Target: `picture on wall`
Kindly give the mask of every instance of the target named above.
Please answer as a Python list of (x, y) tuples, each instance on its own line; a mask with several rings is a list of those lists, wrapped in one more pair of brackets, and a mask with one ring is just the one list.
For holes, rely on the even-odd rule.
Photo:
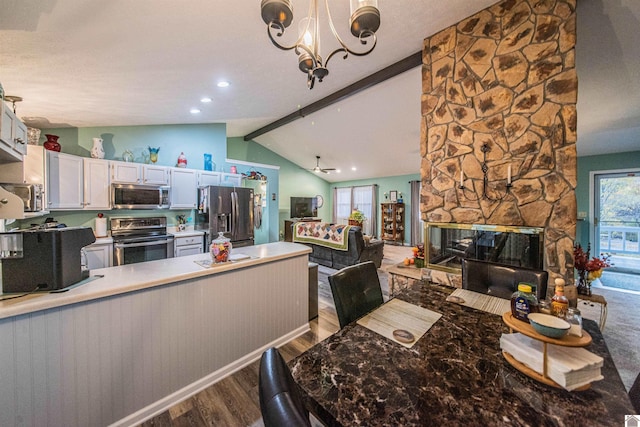
[(391, 191), (390, 192), (390, 202), (395, 203), (397, 202), (397, 191), (395, 190)]

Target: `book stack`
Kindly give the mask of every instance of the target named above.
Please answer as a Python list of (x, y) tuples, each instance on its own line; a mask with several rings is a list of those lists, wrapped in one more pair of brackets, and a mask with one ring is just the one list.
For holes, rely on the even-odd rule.
[[(547, 343), (547, 376), (559, 385), (567, 390), (571, 391), (597, 380), (602, 380), (601, 369), (603, 365), (603, 358), (594, 354), (583, 348), (559, 346)], [(528, 337), (519, 333), (503, 334), (500, 339), (500, 345), (502, 350), (508, 353), (514, 358), (539, 374), (543, 375), (543, 342)]]

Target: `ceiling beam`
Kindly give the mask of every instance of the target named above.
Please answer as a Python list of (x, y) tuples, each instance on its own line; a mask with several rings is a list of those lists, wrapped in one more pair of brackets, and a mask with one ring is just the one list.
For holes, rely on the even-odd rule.
[(325, 97), (313, 103), (299, 109), (295, 112), (281, 118), (259, 129), (244, 136), (244, 141), (250, 141), (257, 137), (287, 124), (293, 121), (311, 114), (378, 84), (422, 64), (422, 51), (419, 51), (387, 67)]

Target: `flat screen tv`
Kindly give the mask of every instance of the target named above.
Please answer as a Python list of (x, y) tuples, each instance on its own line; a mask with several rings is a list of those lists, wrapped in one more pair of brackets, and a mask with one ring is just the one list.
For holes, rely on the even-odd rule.
[(290, 197), (290, 214), (291, 218), (296, 218), (317, 217), (317, 201), (316, 197)]

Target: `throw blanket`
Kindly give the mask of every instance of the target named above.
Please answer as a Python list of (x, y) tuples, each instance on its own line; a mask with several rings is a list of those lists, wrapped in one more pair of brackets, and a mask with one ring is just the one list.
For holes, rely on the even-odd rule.
[(319, 222), (299, 222), (294, 224), (293, 242), (298, 242), (315, 244), (337, 250), (344, 251), (348, 251), (348, 234), (351, 226), (339, 224), (335, 225)]

